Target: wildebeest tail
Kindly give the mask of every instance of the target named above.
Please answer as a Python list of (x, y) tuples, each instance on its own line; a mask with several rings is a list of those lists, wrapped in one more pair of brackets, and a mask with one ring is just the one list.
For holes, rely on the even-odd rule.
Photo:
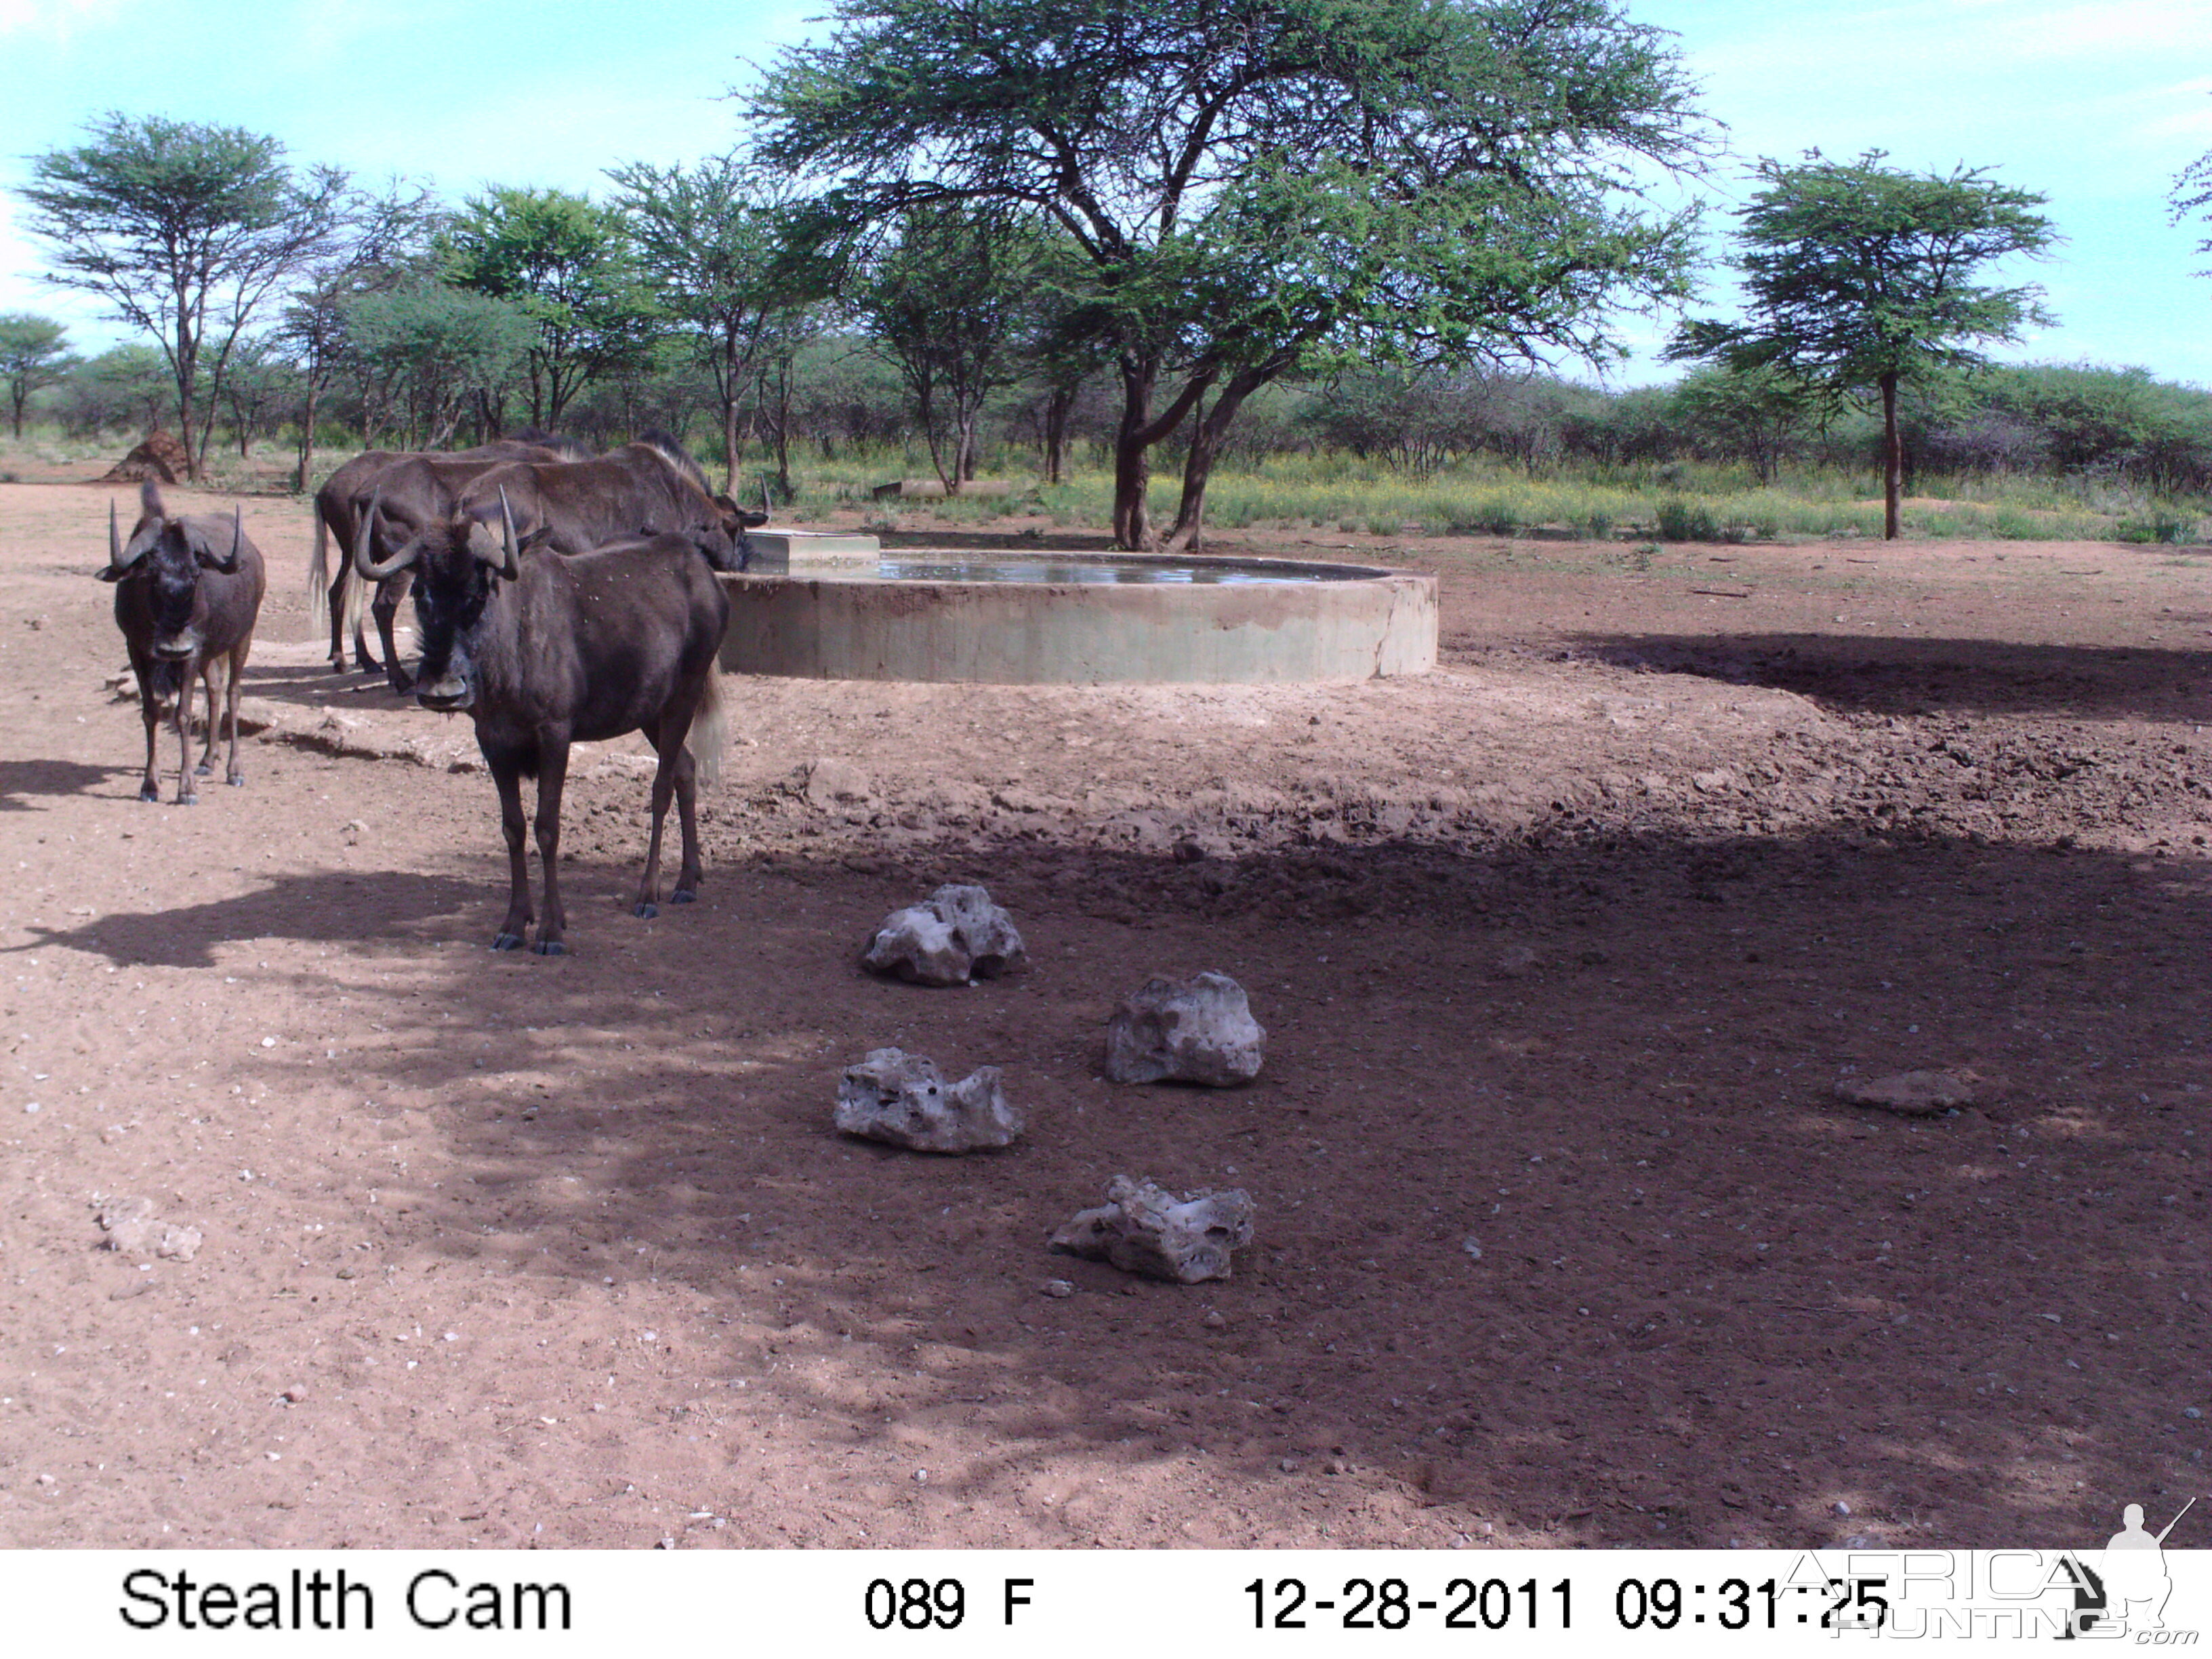
[(184, 687), (183, 662), (174, 659), (159, 659), (155, 661), (151, 685), (157, 702), (173, 704), (181, 694)]
[(314, 533), (308, 580), (308, 606), (312, 639), (319, 637), (326, 622), (327, 591), (329, 584), (329, 542), (328, 527), (319, 505), (314, 513)]
[(696, 784), (710, 788), (718, 782), (728, 736), (727, 710), (721, 687), (722, 677), (718, 668), (710, 668), (700, 702), (685, 738), (685, 746), (694, 759)]

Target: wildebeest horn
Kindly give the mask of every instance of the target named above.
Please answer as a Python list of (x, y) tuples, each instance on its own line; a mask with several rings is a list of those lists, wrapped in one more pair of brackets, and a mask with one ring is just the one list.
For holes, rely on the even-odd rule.
[(242, 507), (234, 506), (233, 543), (228, 554), (221, 559), (215, 558), (204, 550), (198, 551), (198, 562), (220, 574), (229, 574), (237, 572), (243, 543), (242, 526)]
[(124, 544), (119, 538), (114, 501), (111, 497), (110, 510), (110, 574), (118, 575), (131, 568), (143, 559), (158, 538), (158, 532), (141, 538), (135, 534), (130, 544)]
[(356, 570), (366, 580), (384, 581), (412, 562), (419, 552), (420, 538), (411, 538), (387, 560), (379, 562), (372, 557), (373, 533), (380, 500), (380, 489), (372, 494), (368, 509), (357, 530), (353, 556)]
[(471, 544), (471, 550), (505, 579), (512, 580), (519, 577), (519, 561), (516, 548), (515, 527), (508, 499), (501, 484), (498, 490), (501, 507), (502, 539), (501, 559), (494, 560)]

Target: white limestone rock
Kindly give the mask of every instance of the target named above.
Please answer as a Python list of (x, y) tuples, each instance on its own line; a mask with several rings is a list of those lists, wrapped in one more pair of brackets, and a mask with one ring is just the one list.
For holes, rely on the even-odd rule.
[(194, 1259), (204, 1237), (199, 1229), (161, 1221), (155, 1216), (153, 1201), (143, 1197), (116, 1196), (98, 1206), (96, 1218), (105, 1236), (101, 1242), (104, 1249), (137, 1256), (151, 1256), (188, 1262)]
[(870, 1052), (863, 1061), (845, 1070), (833, 1118), (839, 1131), (921, 1152), (951, 1154), (1008, 1146), (1024, 1131), (1024, 1119), (1003, 1096), (1000, 1067), (984, 1066), (957, 1083), (947, 1083), (930, 1059), (890, 1047)]
[(1253, 1018), (1243, 988), (1224, 974), (1204, 971), (1182, 982), (1156, 977), (1122, 1001), (1108, 1024), (1105, 1075), (1113, 1082), (1131, 1084), (1169, 1080), (1230, 1087), (1251, 1081), (1261, 1071), (1266, 1030)]
[(1021, 937), (1005, 909), (993, 902), (987, 890), (977, 884), (945, 884), (921, 904), (893, 912), (879, 926), (862, 957), (869, 969), (927, 986), (950, 986), (998, 977), (1025, 965), (1026, 953)]
[(1050, 1238), (1051, 1251), (1106, 1262), (1124, 1272), (1185, 1284), (1231, 1277), (1231, 1253), (1251, 1243), (1255, 1204), (1246, 1191), (1201, 1188), (1178, 1198), (1151, 1181), (1117, 1176), (1108, 1184), (1106, 1206), (1080, 1212)]

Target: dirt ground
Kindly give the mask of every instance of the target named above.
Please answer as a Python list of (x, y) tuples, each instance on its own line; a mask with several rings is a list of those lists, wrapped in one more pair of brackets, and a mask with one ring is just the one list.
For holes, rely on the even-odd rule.
[[(2008, 544), (1667, 548), (1250, 532), (1222, 544), (1403, 563), (1442, 577), (1443, 665), (1419, 679), (1310, 688), (1006, 688), (744, 682), (699, 905), (634, 920), (647, 777), (634, 744), (580, 759), (566, 814), (571, 957), (495, 956), (505, 856), (468, 727), (323, 670), (302, 603), (308, 517), (289, 498), (249, 500), (246, 523), (271, 561), (241, 790), (204, 784), (198, 807), (136, 801), (141, 731), (103, 585), (105, 489), (0, 484), (0, 1544), (13, 1546), (1511, 1546), (2098, 1543), (2129, 1501), (2166, 1513), (2203, 1486), (2212, 1393), (2206, 1259), (2212, 557), (2169, 548)], [(1258, 1235), (1229, 1282), (1172, 1288), (1045, 1253), (1045, 1237), (1120, 1172), (1251, 1193)], [(1113, 1087), (1099, 1076), (1105, 1018), (1147, 975), (1231, 973), (1269, 1032), (1265, 1074), (1243, 1091)], [(1031, 1133), (1006, 1154), (936, 1159), (840, 1139), (829, 1116), (841, 1068), (894, 1042), (959, 1073), (998, 1063)], [(883, 915), (948, 879), (981, 880), (1015, 915), (1032, 957), (1021, 977), (951, 992), (872, 981), (856, 956)], [(1841, 1104), (1838, 1080), (1935, 1066), (1978, 1073), (1984, 1104), (1923, 1121)], [(202, 1239), (190, 1260), (103, 1248), (97, 1212), (122, 1200)]]

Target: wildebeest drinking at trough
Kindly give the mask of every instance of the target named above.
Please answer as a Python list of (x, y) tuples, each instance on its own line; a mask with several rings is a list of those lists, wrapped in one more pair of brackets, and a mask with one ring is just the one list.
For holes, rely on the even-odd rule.
[(224, 710), (229, 731), (226, 781), (234, 787), (246, 781), (237, 753), (237, 706), (240, 683), (266, 583), (261, 555), (243, 532), (241, 510), (227, 520), (216, 515), (167, 516), (156, 484), (149, 480), (142, 489), (142, 515), (126, 542), (118, 532), (114, 505), (110, 503), (110, 563), (98, 576), (116, 585), (115, 613), (138, 685), (148, 744), (140, 799), (159, 800), (155, 760), (159, 696), (173, 686), (179, 754), (178, 805), (198, 802), (187, 727), (195, 678), (205, 684), (208, 711), (205, 744), (197, 774), (210, 775), (216, 741), (215, 678), (217, 663), (227, 659), (230, 670)]
[(544, 909), (534, 947), (544, 955), (565, 952), (565, 917), (558, 887), (559, 814), (571, 744), (642, 732), (656, 750), (649, 847), (634, 908), (640, 917), (658, 914), (661, 834), (672, 796), (678, 807), (683, 855), (670, 902), (690, 902), (702, 878), (694, 801), (696, 781), (718, 773), (726, 729), (715, 668), (730, 603), (714, 574), (738, 562), (725, 545), (672, 533), (626, 540), (574, 557), (550, 551), (544, 532), (520, 546), (512, 514), (501, 503), (499, 536), (463, 515), (416, 534), (386, 560), (371, 558), (373, 501), (353, 554), (361, 576), (377, 582), (411, 567), (422, 657), (416, 698), (432, 710), (469, 713), (498, 792), (512, 876), (509, 908), (492, 943), (494, 950), (521, 948), (532, 920), (520, 781), (533, 775), (538, 783), (535, 830), (543, 872)]

